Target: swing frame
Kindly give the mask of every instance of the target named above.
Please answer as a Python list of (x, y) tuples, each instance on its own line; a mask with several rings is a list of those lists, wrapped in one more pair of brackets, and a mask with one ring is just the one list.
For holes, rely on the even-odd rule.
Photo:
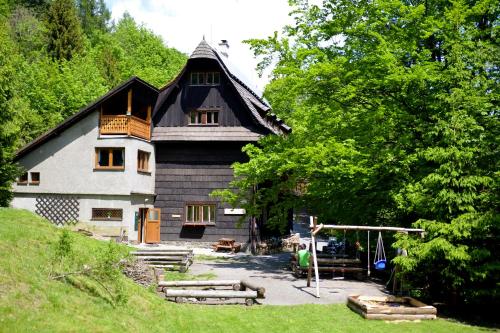
[(317, 260), (316, 241), (315, 236), (323, 229), (346, 230), (363, 230), (368, 231), (368, 246), (367, 250), (368, 254), (368, 276), (370, 276), (370, 262), (369, 239), (369, 231), (387, 231), (408, 233), (412, 232), (416, 233), (420, 233), (421, 237), (423, 237), (425, 233), (425, 229), (410, 228), (390, 227), (386, 227), (347, 225), (333, 225), (317, 224), (317, 217), (313, 216), (310, 216), (310, 223), (311, 241), (313, 253), (313, 261), (315, 277), (315, 281), (316, 297), (320, 298), (319, 278), (319, 274)]

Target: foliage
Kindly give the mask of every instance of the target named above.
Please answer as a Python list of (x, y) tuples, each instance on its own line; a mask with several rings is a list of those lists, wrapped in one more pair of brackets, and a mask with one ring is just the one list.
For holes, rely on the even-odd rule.
[(0, 19), (0, 129), (1, 127), (0, 136), (0, 206), (7, 206), (12, 196), (10, 189), (12, 180), (15, 178), (18, 172), (16, 167), (10, 163), (13, 156), (13, 147), (16, 143), (19, 133), (19, 128), (16, 119), (15, 111), (16, 103), (14, 88), (11, 78), (15, 75), (16, 59), (8, 55), (14, 51), (14, 44), (9, 40), (7, 24)]
[(124, 291), (124, 281), (122, 271), (124, 260), (128, 253), (112, 241), (108, 242), (107, 246), (102, 248), (97, 251), (95, 257), (90, 260), (84, 260), (81, 255), (75, 249), (74, 242), (74, 238), (67, 229), (63, 229), (59, 236), (59, 238), (53, 245), (53, 249), (52, 270), (50, 274), (53, 279), (64, 281), (82, 290), (90, 292), (108, 301), (114, 306), (127, 303), (127, 296)]
[(76, 54), (82, 51), (83, 47), (82, 31), (73, 0), (54, 0), (50, 5), (47, 14), (47, 23), (48, 37), (47, 50), (54, 60), (60, 60), (64, 59), (69, 60)]
[(235, 190), (218, 193), (234, 205), (244, 205), (251, 215), (267, 209), (276, 225), (284, 225), (287, 209), (305, 207), (319, 215), (321, 221), (332, 223), (419, 226), (427, 230), (425, 239), (402, 238), (394, 245), (406, 247), (410, 256), (396, 260), (412, 278), (415, 287), (419, 287), (436, 300), (457, 297), (469, 303), (499, 302), (499, 275), (498, 246), (500, 242), (498, 230), (499, 104), (499, 60), (498, 28), (500, 9), (497, 1), (403, 1), (399, 0), (359, 1), (325, 0), (321, 7), (302, 1), (292, 1), (294, 24), (285, 28), (283, 37), (276, 34), (265, 40), (248, 40), (256, 55), (264, 56), (259, 68), (276, 63), (272, 81), (266, 88), (265, 95), (280, 116), (293, 128), (293, 133), (285, 137), (265, 139), (256, 147), (248, 145), (245, 149), (251, 160), (247, 163), (233, 165), (236, 173)]
[[(376, 333), (407, 332), (411, 333), (424, 332), (484, 332), (487, 328), (467, 325), (446, 319), (416, 322), (387, 323), (383, 321), (367, 321), (347, 308), (344, 304), (326, 305), (311, 304), (294, 306), (255, 306), (251, 307), (233, 306), (204, 306), (172, 303), (127, 279), (123, 280), (124, 291), (128, 300), (127, 305), (114, 307), (101, 297), (96, 297), (84, 290), (78, 289), (69, 284), (48, 278), (52, 254), (52, 245), (58, 241), (61, 231), (42, 218), (25, 210), (0, 209), (0, 253), (9, 253), (0, 257), (0, 332), (166, 332), (186, 332), (199, 331), (202, 327), (204, 332), (275, 332), (279, 331), (294, 332), (371, 332)], [(73, 251), (86, 262), (94, 261), (109, 244), (70, 231)], [(297, 313), (308, 313), (309, 320), (305, 321)]]
[(82, 26), (83, 30), (87, 36), (92, 37), (92, 35), (101, 32), (106, 32), (108, 29), (108, 23), (110, 19), (111, 15), (110, 11), (106, 6), (103, 0), (77, 0), (77, 6), (78, 12)]

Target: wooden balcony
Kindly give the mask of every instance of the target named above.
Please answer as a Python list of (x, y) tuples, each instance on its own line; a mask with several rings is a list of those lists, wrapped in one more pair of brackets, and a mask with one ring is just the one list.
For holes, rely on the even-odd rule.
[(100, 135), (124, 135), (133, 136), (145, 139), (150, 141), (151, 133), (151, 129), (150, 122), (136, 117), (131, 115), (101, 115), (100, 120)]

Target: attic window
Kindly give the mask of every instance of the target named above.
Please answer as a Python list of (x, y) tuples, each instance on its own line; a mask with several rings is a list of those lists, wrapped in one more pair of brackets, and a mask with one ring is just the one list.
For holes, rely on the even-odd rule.
[(191, 77), (190, 84), (193, 85), (216, 85), (220, 84), (220, 73), (218, 72), (193, 72), (191, 73)]
[(217, 110), (193, 110), (195, 111), (191, 111), (189, 119), (189, 125), (218, 125), (219, 123), (219, 111)]

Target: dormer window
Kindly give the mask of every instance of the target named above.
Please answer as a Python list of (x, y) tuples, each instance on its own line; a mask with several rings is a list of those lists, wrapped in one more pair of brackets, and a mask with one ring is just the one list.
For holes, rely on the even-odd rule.
[(190, 112), (189, 123), (191, 125), (218, 125), (219, 115), (219, 111), (217, 110), (194, 110)]
[(220, 73), (218, 72), (193, 72), (191, 73), (191, 77), (190, 84), (193, 85), (216, 85), (220, 84)]

